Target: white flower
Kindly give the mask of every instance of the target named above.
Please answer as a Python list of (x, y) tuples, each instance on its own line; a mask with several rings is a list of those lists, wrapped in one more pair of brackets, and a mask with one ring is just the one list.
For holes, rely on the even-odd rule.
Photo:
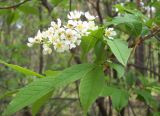
[(40, 30), (37, 32), (37, 34), (34, 39), (35, 41), (35, 43), (41, 43), (43, 39), (43, 36)]
[(76, 29), (79, 31), (81, 31), (85, 28), (84, 23), (85, 22), (79, 21), (77, 23)]
[(77, 40), (76, 43), (79, 47), (79, 44), (80, 46), (81, 40)]
[[(47, 30), (42, 32), (43, 43), (44, 41), (48, 41), (48, 38), (52, 37), (53, 36), (53, 33), (54, 31), (52, 30), (54, 28), (50, 27), (50, 29)], [(51, 29), (52, 28), (52, 29)]]
[(98, 25), (97, 27), (94, 21), (89, 21), (88, 24), (89, 29), (92, 30), (97, 30), (98, 29)]
[(55, 34), (49, 37), (49, 43), (53, 44), (55, 42), (60, 38), (58, 34), (56, 32)]
[(54, 29), (55, 30), (59, 29), (61, 26), (61, 20), (59, 19), (57, 19), (57, 23), (54, 21), (51, 22), (51, 25)]
[(31, 43), (27, 43), (28, 48), (29, 47), (32, 47), (34, 45)]
[(60, 36), (65, 33), (65, 29), (63, 28), (59, 28), (59, 29), (55, 31), (59, 36)]
[(54, 30), (54, 28), (53, 27), (49, 27), (47, 31), (45, 31), (45, 33), (46, 35), (42, 37), (44, 37), (49, 38), (53, 36)]
[(50, 48), (48, 48), (50, 47), (44, 44), (43, 47), (43, 53), (44, 55), (51, 54), (52, 53), (52, 49)]
[(66, 33), (66, 39), (68, 40), (72, 40), (76, 38), (76, 36), (75, 36), (77, 32), (75, 30), (67, 29), (65, 35)]
[(72, 29), (77, 25), (77, 21), (73, 20), (68, 20), (68, 22), (66, 28), (68, 28)]
[(49, 48), (43, 48), (43, 53), (44, 55), (51, 54), (52, 53), (52, 49), (48, 47)]
[(29, 37), (28, 40), (29, 43), (34, 43), (35, 41), (33, 37)]
[(41, 43), (43, 39), (42, 34), (40, 31), (40, 29), (37, 33), (37, 35), (33, 38), (34, 37), (29, 37), (28, 40), (27, 46), (30, 47), (34, 46), (32, 45), (36, 43)]
[(85, 34), (88, 30), (88, 22), (86, 21), (79, 21), (78, 20), (77, 25), (75, 28), (82, 36), (85, 35)]
[(68, 44), (69, 48), (70, 49), (77, 47), (76, 46), (76, 42), (78, 39), (79, 35), (75, 30), (67, 29), (65, 35), (65, 41), (64, 41), (67, 46)]
[(76, 47), (77, 46), (73, 43), (71, 44), (70, 44), (69, 48), (71, 49)]
[(96, 17), (92, 15), (88, 12), (85, 12), (85, 17), (90, 21), (95, 20)]
[(106, 28), (105, 31), (105, 36), (109, 38), (109, 39), (113, 39), (114, 36), (116, 36), (116, 33), (113, 28)]
[(69, 48), (70, 47), (63, 42), (65, 41), (58, 41), (54, 43), (54, 49), (58, 52), (63, 52), (68, 50)]
[(68, 19), (75, 20), (81, 19), (80, 18), (83, 13), (79, 11), (72, 11), (68, 14), (67, 18), (68, 16)]
[[(62, 23), (60, 19), (57, 19), (57, 22), (53, 21), (51, 22), (51, 26), (46, 30), (41, 32), (40, 30), (38, 31), (36, 36), (33, 38), (28, 38), (28, 41), (27, 46), (31, 47), (35, 44), (42, 44), (43, 46), (43, 54), (51, 54), (52, 50), (51, 48), (53, 45), (53, 47), (57, 52), (61, 52), (68, 51), (73, 48), (74, 48), (79, 45), (80, 45), (82, 36), (88, 36), (90, 33), (89, 29), (90, 30), (95, 30), (99, 28), (97, 27), (94, 21), (94, 20), (96, 17), (91, 15), (89, 12), (84, 13), (79, 11), (73, 11), (68, 14), (68, 20), (66, 25), (62, 25)], [(87, 18), (87, 21), (83, 21), (80, 19), (82, 14), (83, 15)]]

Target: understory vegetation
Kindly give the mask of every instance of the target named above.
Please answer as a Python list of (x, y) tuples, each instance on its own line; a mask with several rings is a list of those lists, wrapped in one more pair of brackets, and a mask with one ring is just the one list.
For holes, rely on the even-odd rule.
[(0, 0), (0, 116), (86, 116), (160, 116), (160, 0)]

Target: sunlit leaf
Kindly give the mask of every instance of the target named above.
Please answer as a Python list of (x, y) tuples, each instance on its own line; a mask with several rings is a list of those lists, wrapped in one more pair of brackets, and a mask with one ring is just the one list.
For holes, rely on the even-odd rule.
[(35, 81), (31, 83), (27, 86), (21, 89), (20, 90), (17, 94), (16, 96), (11, 102), (7, 108), (4, 113), (5, 116), (8, 115), (10, 115), (23, 108), (28, 105), (32, 104), (33, 103), (39, 99), (43, 96), (56, 89), (57, 88), (64, 86), (79, 79), (83, 77), (90, 71), (94, 68), (95, 65), (91, 64), (82, 64), (78, 65), (75, 65), (71, 67), (66, 69), (61, 73), (59, 74), (55, 77), (48, 77), (40, 79), (38, 79)]
[(129, 49), (127, 44), (128, 43), (119, 39), (117, 39), (111, 40), (107, 39), (107, 43), (109, 46), (111, 50), (118, 60), (119, 62), (125, 66), (127, 65), (128, 59), (130, 55), (131, 51), (130, 47)]
[(44, 76), (30, 70), (19, 66), (18, 65), (10, 64), (7, 63), (1, 60), (0, 59), (0, 63), (5, 65), (13, 69), (26, 75), (36, 76), (40, 78), (43, 78)]

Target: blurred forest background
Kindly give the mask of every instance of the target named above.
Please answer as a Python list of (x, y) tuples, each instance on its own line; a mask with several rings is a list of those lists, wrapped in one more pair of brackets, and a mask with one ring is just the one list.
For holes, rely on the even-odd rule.
[[(16, 64), (27, 68), (37, 72), (41, 74), (45, 74), (45, 72), (50, 72), (50, 70), (61, 70), (73, 64), (77, 64), (81, 63), (79, 57), (79, 49), (77, 49), (76, 53), (58, 53), (54, 52), (50, 55), (43, 56), (42, 51), (42, 47), (40, 46), (30, 48), (26, 45), (28, 36), (34, 36), (38, 29), (42, 29), (49, 26), (52, 20), (55, 20), (60, 17), (61, 19), (66, 20), (66, 14), (70, 11), (75, 9), (77, 10), (88, 11), (92, 14), (98, 17), (96, 21), (98, 25), (103, 24), (112, 18), (118, 15), (117, 11), (114, 5), (119, 4), (129, 9), (138, 9), (144, 14), (151, 19), (156, 15), (160, 18), (160, 2), (157, 0), (0, 0), (0, 59), (8, 63)], [(127, 69), (127, 73), (126, 77), (128, 77), (132, 80), (128, 80), (129, 84), (135, 78), (144, 76), (148, 80), (153, 80), (160, 81), (160, 36), (156, 36), (156, 38), (149, 40), (139, 46), (136, 51), (131, 57), (128, 64)], [(67, 86), (54, 92), (54, 96), (43, 106), (37, 116), (82, 116), (82, 109), (79, 102), (77, 90), (77, 86), (74, 82), (73, 84)], [(26, 76), (0, 64), (0, 116), (7, 105), (18, 89), (24, 86), (35, 79), (37, 77), (30, 76)], [(142, 102), (132, 101), (121, 113), (121, 115), (132, 116), (143, 116), (150, 115), (150, 107)], [(93, 105), (89, 115), (94, 116), (100, 115), (105, 116), (117, 115), (115, 111), (112, 109), (111, 102), (110, 102), (104, 98), (100, 99)], [(30, 110), (27, 106), (24, 110), (16, 113), (15, 116), (31, 116)], [(133, 38), (123, 33), (120, 35), (125, 38)], [(90, 53), (88, 57), (93, 57)], [(73, 56), (76, 56), (73, 60)]]

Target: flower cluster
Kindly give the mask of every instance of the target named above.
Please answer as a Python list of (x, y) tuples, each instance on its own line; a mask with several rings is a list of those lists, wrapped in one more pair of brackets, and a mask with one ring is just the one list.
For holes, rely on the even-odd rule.
[[(67, 15), (68, 19), (67, 23), (64, 26), (59, 18), (57, 21), (52, 21), (50, 27), (46, 30), (41, 32), (40, 30), (38, 31), (36, 36), (34, 38), (29, 36), (27, 45), (30, 47), (31, 47), (35, 44), (42, 44), (43, 46), (43, 53), (46, 54), (51, 54), (52, 52), (52, 48), (58, 52), (61, 52), (68, 51), (73, 48), (80, 45), (82, 36), (87, 36), (89, 35), (91, 30), (97, 30), (98, 28), (97, 24), (96, 26), (94, 19), (95, 21), (96, 17), (92, 15), (88, 12), (72, 11)], [(113, 39), (113, 38), (116, 34), (116, 32), (112, 29), (114, 28), (106, 28), (105, 32), (105, 36), (109, 39)]]
[[(35, 44), (42, 44), (43, 46), (43, 53), (46, 54), (50, 54), (52, 51), (51, 47), (53, 47), (57, 52), (61, 52), (68, 51), (73, 48), (74, 48), (79, 45), (80, 45), (82, 36), (86, 36), (90, 34), (89, 30), (97, 30), (98, 28), (98, 26), (96, 26), (95, 21), (94, 21), (96, 17), (91, 15), (89, 12), (87, 12), (73, 11), (68, 14), (68, 20), (67, 24), (63, 25), (60, 19), (57, 19), (56, 23), (55, 21), (53, 21), (51, 22), (51, 26), (46, 30), (41, 32), (40, 29), (37, 34), (33, 39), (32, 37), (28, 38), (28, 43), (26, 44), (30, 47), (31, 47)], [(80, 20), (83, 18), (84, 21)]]

